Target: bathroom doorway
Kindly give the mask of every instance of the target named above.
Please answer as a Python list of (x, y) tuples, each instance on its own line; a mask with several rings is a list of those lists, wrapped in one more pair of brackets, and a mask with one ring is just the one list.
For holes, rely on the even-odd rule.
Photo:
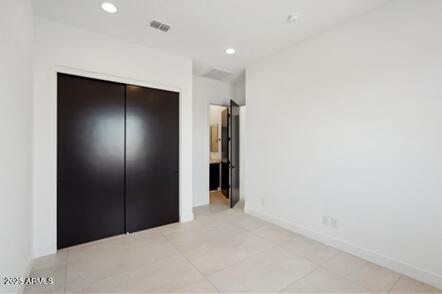
[(238, 203), (239, 199), (239, 130), (239, 106), (232, 100), (229, 106), (225, 105), (210, 105), (210, 125), (209, 129), (210, 133), (210, 186), (210, 204), (215, 207), (221, 209), (225, 207), (232, 208)]

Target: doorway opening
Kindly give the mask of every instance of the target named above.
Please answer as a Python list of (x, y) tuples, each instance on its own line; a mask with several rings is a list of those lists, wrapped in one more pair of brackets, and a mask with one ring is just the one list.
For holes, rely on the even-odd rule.
[(210, 121), (210, 126), (209, 131), (210, 145), (209, 160), (210, 164), (209, 175), (209, 202), (211, 210), (216, 211), (221, 211), (230, 208), (229, 189), (230, 184), (228, 160), (228, 114), (228, 107), (223, 105), (209, 105)]
[(235, 207), (239, 201), (239, 143), (239, 116), (240, 112), (239, 107), (234, 101), (231, 101), (229, 106), (225, 105), (211, 105), (209, 110), (210, 116), (209, 136), (210, 140), (209, 148), (210, 176), (209, 190), (210, 195), (209, 200), (211, 210), (220, 211), (226, 209)]

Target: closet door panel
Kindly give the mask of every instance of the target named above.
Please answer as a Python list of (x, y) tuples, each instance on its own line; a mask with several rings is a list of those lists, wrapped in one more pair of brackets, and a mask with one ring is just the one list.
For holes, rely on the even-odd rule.
[(124, 233), (124, 135), (125, 85), (63, 74), (58, 74), (58, 132), (57, 193), (57, 248), (62, 248)]
[(128, 232), (133, 232), (179, 221), (179, 178), (178, 174), (179, 166), (179, 94), (174, 92), (127, 85), (126, 90), (126, 227)]

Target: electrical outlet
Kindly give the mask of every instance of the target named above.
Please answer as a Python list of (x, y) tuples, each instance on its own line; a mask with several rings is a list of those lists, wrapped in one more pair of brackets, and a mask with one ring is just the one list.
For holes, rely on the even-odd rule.
[(264, 198), (261, 198), (260, 200), (262, 206), (263, 204), (264, 206), (265, 202)]
[(323, 220), (321, 221), (323, 221), (323, 225), (327, 226), (328, 224), (328, 217), (327, 216), (323, 216)]
[(336, 219), (332, 218), (331, 219), (331, 225), (332, 227), (337, 229), (338, 228), (338, 224)]

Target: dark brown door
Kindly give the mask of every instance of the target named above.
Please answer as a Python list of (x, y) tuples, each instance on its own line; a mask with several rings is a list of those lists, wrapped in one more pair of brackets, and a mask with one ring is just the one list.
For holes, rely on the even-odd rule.
[(179, 221), (179, 177), (178, 173), (179, 167), (179, 93), (128, 85), (126, 93), (126, 232), (133, 232)]
[(228, 108), (227, 108), (221, 112), (221, 191), (225, 197), (229, 198), (230, 181), (229, 160), (229, 117)]
[(57, 202), (57, 248), (62, 248), (103, 238), (124, 233), (124, 109), (125, 85), (62, 74), (58, 74), (58, 123)]
[(209, 177), (209, 185), (210, 191), (217, 191), (220, 186), (219, 184), (220, 182), (220, 164), (218, 163), (212, 163), (210, 164)]
[(240, 112), (239, 105), (233, 101), (231, 101), (230, 109), (229, 132), (229, 146), (230, 180), (230, 193), (231, 207), (234, 207), (238, 202), (240, 198), (239, 187), (240, 187), (239, 180), (239, 172), (240, 168), (239, 163), (239, 119)]

